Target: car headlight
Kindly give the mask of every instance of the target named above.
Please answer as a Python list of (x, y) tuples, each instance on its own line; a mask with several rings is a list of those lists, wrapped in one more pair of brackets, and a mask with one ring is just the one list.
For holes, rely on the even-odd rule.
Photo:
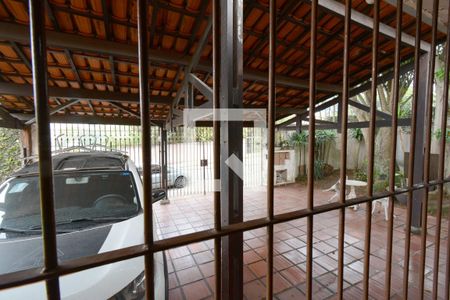
[(143, 271), (139, 276), (138, 276), (124, 288), (119, 292), (112, 297), (107, 300), (131, 300), (144, 299), (145, 297), (145, 275)]

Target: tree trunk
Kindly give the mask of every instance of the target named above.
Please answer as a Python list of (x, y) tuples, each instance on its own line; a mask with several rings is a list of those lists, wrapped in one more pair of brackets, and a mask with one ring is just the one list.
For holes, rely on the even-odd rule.
[[(435, 104), (434, 117), (432, 129), (432, 133), (436, 132), (436, 131), (441, 129), (442, 115), (443, 104), (444, 84), (443, 80), (437, 79), (435, 81)], [(431, 151), (433, 153), (439, 153), (439, 140), (434, 137), (434, 135), (432, 136)], [(438, 57), (436, 60), (436, 70), (444, 68), (444, 64)], [(442, 136), (443, 138), (446, 132), (442, 132)]]

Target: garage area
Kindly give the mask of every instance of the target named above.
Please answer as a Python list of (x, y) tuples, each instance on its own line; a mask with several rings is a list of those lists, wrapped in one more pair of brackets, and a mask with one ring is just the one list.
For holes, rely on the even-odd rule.
[(448, 89), (450, 69), (449, 0), (422, 1), (370, 0), (232, 0), (44, 0), (0, 0), (0, 160), (2, 165), (0, 195), (0, 299), (366, 299), (449, 299), (450, 268), (449, 173)]

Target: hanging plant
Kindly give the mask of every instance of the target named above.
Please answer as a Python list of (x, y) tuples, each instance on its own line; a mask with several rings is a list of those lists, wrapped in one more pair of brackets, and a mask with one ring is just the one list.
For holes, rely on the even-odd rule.
[(359, 142), (361, 142), (363, 140), (363, 136), (362, 129), (360, 128), (353, 128), (350, 130), (350, 134), (351, 138), (352, 138), (358, 141)]

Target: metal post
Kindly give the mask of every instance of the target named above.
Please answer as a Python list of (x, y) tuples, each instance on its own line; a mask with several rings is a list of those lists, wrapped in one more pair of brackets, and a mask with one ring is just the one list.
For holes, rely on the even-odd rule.
[[(441, 240), (441, 228), (442, 212), (444, 196), (444, 185), (442, 182), (439, 186), (438, 194), (439, 200), (437, 214), (435, 240), (435, 247), (433, 270), (433, 291), (432, 298), (436, 300), (438, 291), (439, 270), (440, 260), (439, 256), (441, 248), (440, 246)], [(438, 180), (443, 180), (445, 175), (445, 165), (446, 161), (445, 159), (446, 139), (443, 133), (440, 141), (440, 151), (438, 175)], [(444, 81), (444, 86), (449, 86), (450, 58), (450, 27), (448, 27), (446, 42), (445, 56)], [(446, 265), (443, 271), (445, 272), (445, 282), (449, 282), (450, 274), (450, 240), (448, 237), (450, 230), (450, 219), (447, 220), (447, 241), (446, 254), (444, 258), (444, 253), (442, 253), (442, 259), (446, 260)], [(441, 112), (442, 116), (441, 121), (441, 133), (447, 132), (447, 125), (448, 102), (449, 94), (448, 89), (446, 89), (443, 98), (443, 108)], [(446, 284), (444, 291), (444, 299), (450, 299), (450, 293), (449, 284)], [(447, 11), (447, 18), (450, 18), (450, 5)]]
[[(269, 58), (268, 91), (268, 153), (267, 194), (267, 218), (272, 221), (274, 217), (274, 158), (275, 136), (276, 95), (275, 78), (276, 42), (276, 0), (269, 0)], [(273, 299), (273, 264), (274, 248), (273, 244), (274, 238), (274, 229), (272, 225), (267, 227), (267, 256), (266, 293), (266, 299), (269, 300)]]
[[(416, 126), (417, 130), (415, 138), (415, 150), (413, 159), (414, 161), (414, 173), (412, 181), (413, 184), (418, 184), (423, 182), (424, 170), (423, 161), (424, 163), (424, 147), (426, 120), (425, 121), (427, 106), (426, 108), (427, 98), (427, 81), (429, 69), (429, 54), (427, 53), (420, 56), (420, 67), (418, 91), (417, 111), (419, 112), (416, 119)], [(421, 207), (424, 196), (424, 190), (420, 189), (413, 192), (411, 223), (411, 233), (420, 233), (421, 221)]]
[[(213, 197), (214, 203), (214, 228), (217, 232), (221, 230), (221, 195), (220, 188), (220, 154), (221, 149), (220, 142), (220, 123), (218, 119), (218, 110), (220, 107), (220, 89), (221, 51), (221, 19), (220, 0), (212, 0), (212, 7), (213, 31), (212, 35), (213, 53), (212, 52), (213, 62), (213, 107), (214, 111), (213, 118), (213, 165), (214, 193)], [(222, 266), (221, 253), (222, 245), (222, 238), (218, 237), (214, 239), (214, 259), (215, 281), (215, 300), (220, 300), (222, 295)]]
[(161, 171), (162, 179), (161, 177), (162, 187), (166, 194), (165, 199), (161, 200), (159, 204), (169, 204), (170, 202), (169, 198), (168, 197), (168, 188), (167, 167), (167, 130), (165, 126), (166, 125), (163, 125), (160, 130), (161, 136)]
[(206, 195), (206, 176), (207, 160), (205, 154), (205, 142), (203, 141), (201, 141), (202, 149), (202, 165), (203, 185), (203, 194)]
[[(37, 0), (30, 0), (29, 3), (32, 65), (33, 85), (33, 89), (37, 127), (39, 166), (39, 187), (40, 197), (41, 219), (43, 242), (44, 268), (45, 272), (49, 272), (56, 271), (58, 267), (58, 260), (55, 221), (53, 181), (53, 172), (51, 150), (50, 124), (48, 98), (46, 49), (45, 22), (45, 6), (44, 2)], [(48, 299), (60, 299), (60, 290), (58, 277), (46, 280), (47, 295)]]
[[(420, 61), (420, 47), (416, 47), (414, 53), (414, 77), (413, 92), (412, 115), (411, 127), (410, 150), (408, 161), (408, 188), (412, 188), (415, 175), (416, 155), (423, 158), (423, 124), (421, 128), (420, 125), (424, 123), (416, 121), (424, 116), (418, 116), (424, 113), (420, 108), (424, 108), (424, 104), (420, 104), (420, 99), (424, 99), (425, 93), (419, 91), (423, 89), (423, 85), (424, 81), (421, 82), (419, 75), (421, 72), (424, 63)], [(409, 274), (411, 242), (412, 213), (414, 202), (414, 190), (408, 190), (407, 213), (405, 223), (405, 243), (404, 252), (403, 275), (403, 298), (408, 300), (409, 286)], [(416, 44), (420, 46), (422, 17), (422, 0), (418, 0), (416, 10), (416, 27), (415, 31), (416, 39)], [(418, 147), (416, 144), (421, 142), (419, 141), (422, 140), (422, 146)], [(419, 137), (422, 130), (422, 138), (417, 138)], [(419, 168), (421, 168), (422, 163), (419, 163)], [(420, 217), (420, 205), (418, 211)], [(421, 89), (418, 86), (422, 85)]]
[[(243, 73), (243, 0), (220, 0), (221, 38), (221, 61), (226, 62), (220, 65), (220, 109), (226, 109), (243, 108), (242, 95)], [(220, 196), (221, 206), (221, 225), (225, 226), (243, 221), (243, 180), (224, 162), (233, 155), (242, 161), (242, 135), (243, 121), (232, 121), (220, 120), (220, 127), (220, 176), (221, 192)], [(243, 295), (243, 232), (238, 232), (222, 238), (222, 299), (242, 299)]]
[[(395, 179), (396, 157), (397, 150), (398, 128), (399, 91), (400, 75), (400, 62), (401, 58), (400, 56), (402, 44), (401, 43), (402, 18), (403, 12), (403, 5), (402, 0), (397, 0), (396, 27), (397, 33), (396, 35), (395, 48), (394, 76), (393, 80), (392, 103), (391, 147), (390, 159), (389, 186), (389, 190), (391, 193), (395, 192)], [(387, 235), (385, 279), (385, 298), (390, 300), (391, 296), (392, 255), (393, 251), (394, 223), (394, 195), (389, 198), (389, 215)]]
[(194, 88), (192, 84), (190, 83), (189, 82), (187, 89), (187, 107), (189, 108), (193, 108), (194, 106)]
[[(337, 119), (337, 124), (342, 124), (342, 112), (343, 108), (342, 101), (344, 100), (340, 99), (342, 100), (338, 102), (338, 106)], [(337, 133), (342, 133), (342, 127), (338, 126), (337, 129)]]
[[(311, 5), (310, 53), (310, 64), (309, 99), (308, 151), (307, 172), (307, 210), (314, 210), (314, 174), (315, 132), (316, 134), (315, 123), (316, 85), (316, 78), (317, 48), (318, 0), (312, 0)], [(307, 217), (307, 230), (306, 245), (307, 249), (306, 268), (306, 295), (307, 299), (313, 299), (313, 242), (314, 220), (312, 215)]]
[(296, 120), (296, 131), (297, 133), (301, 133), (302, 119), (300, 115), (298, 113), (295, 118)]
[[(351, 10), (351, 0), (345, 0), (344, 40), (343, 71), (343, 80), (342, 99), (339, 103), (338, 108), (338, 122), (341, 126), (341, 142), (340, 165), (340, 187), (341, 185), (339, 201), (341, 204), (345, 203), (346, 192), (347, 160), (347, 152), (348, 134), (347, 130), (348, 122), (349, 81), (350, 49)], [(338, 245), (338, 271), (337, 294), (338, 299), (343, 300), (344, 280), (344, 258), (345, 246), (344, 242), (345, 238), (345, 209), (341, 209), (339, 212), (339, 222)]]
[[(149, 86), (148, 75), (149, 71), (148, 54), (148, 37), (147, 33), (148, 29), (147, 18), (148, 4), (147, 0), (138, 0), (137, 5), (138, 31), (138, 53), (139, 75), (139, 92), (140, 102), (141, 124), (142, 152), (143, 180), (144, 216), (144, 241), (146, 246), (151, 250), (154, 242), (153, 231), (152, 200), (151, 154), (151, 124), (150, 115)], [(155, 299), (154, 278), (154, 257), (153, 252), (147, 251), (144, 256), (145, 260), (145, 281), (146, 299)]]
[[(373, 197), (373, 186), (375, 179), (374, 169), (375, 141), (377, 97), (378, 74), (379, 64), (378, 56), (379, 42), (379, 31), (380, 9), (380, 0), (375, 0), (373, 8), (374, 14), (373, 22), (372, 57), (372, 79), (370, 109), (370, 116), (369, 135), (368, 139), (369, 143), (368, 153), (367, 192), (368, 197)], [(372, 212), (372, 200), (366, 203), (366, 221), (365, 228), (364, 251), (364, 257), (363, 264), (364, 268), (363, 273), (363, 295), (364, 299), (369, 299), (369, 282), (370, 260), (372, 217), (371, 210)]]
[[(427, 55), (429, 59), (428, 62), (427, 76), (426, 83), (427, 89), (424, 104), (426, 107), (426, 120), (424, 144), (424, 159), (422, 165), (424, 169), (423, 183), (429, 184), (430, 180), (430, 167), (432, 135), (433, 98), (433, 88), (435, 76), (435, 60), (436, 52), (437, 30), (437, 20), (438, 16), (439, 0), (433, 0), (433, 7), (432, 12), (433, 16), (432, 33), (431, 42), (432, 46), (430, 51)], [(427, 226), (429, 191), (431, 189), (427, 186), (423, 189), (421, 207), (422, 210), (421, 215), (421, 251), (419, 267), (419, 288), (420, 292), (419, 299), (424, 299), (425, 281), (425, 266), (427, 258)]]

